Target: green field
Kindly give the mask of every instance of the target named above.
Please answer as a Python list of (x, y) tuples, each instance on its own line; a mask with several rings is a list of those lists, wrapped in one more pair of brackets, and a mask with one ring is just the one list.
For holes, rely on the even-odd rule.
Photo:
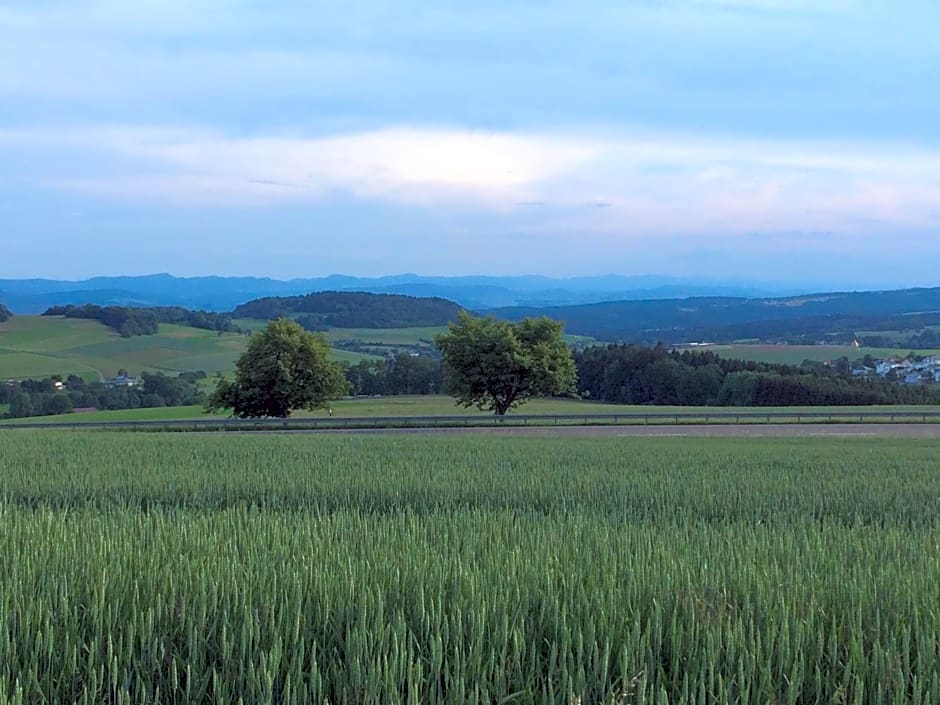
[[(457, 415), (492, 415), (492, 412), (458, 406), (451, 397), (434, 395), (337, 400), (331, 403), (334, 418), (355, 417), (452, 416)], [(198, 406), (189, 406), (97, 412), (48, 417), (34, 417), (18, 420), (23, 423), (39, 421), (58, 423), (71, 423), (82, 421), (154, 420), (163, 419), (171, 420), (205, 418), (202, 408)], [(630, 410), (641, 408), (561, 399), (536, 399), (521, 407), (518, 412), (530, 414), (614, 413), (618, 410)], [(298, 418), (328, 416), (326, 409), (310, 412), (297, 412), (291, 416)], [(216, 416), (225, 417), (225, 413)]]
[[(851, 346), (805, 345), (731, 344), (727, 345), (714, 345), (700, 348), (700, 350), (713, 352), (723, 357), (773, 363), (798, 365), (805, 360), (824, 362), (845, 357), (852, 361), (870, 354), (876, 359), (883, 359), (891, 357), (906, 357), (911, 351), (907, 349), (853, 347)], [(940, 355), (940, 350), (916, 350), (917, 354), (925, 356), (932, 355)]]
[(940, 703), (940, 537), (938, 443), (902, 441), (623, 439), (559, 441), (500, 438), (301, 436), (144, 436), (133, 434), (22, 432), (5, 437), (0, 462), (0, 615), (0, 703), (520, 703), (599, 704)]
[[(691, 407), (669, 406), (632, 406), (563, 399), (536, 399), (509, 413), (510, 417), (515, 414), (614, 414), (621, 413), (654, 414), (710, 412), (717, 413), (786, 413), (796, 415), (802, 413), (838, 413), (842, 414), (884, 412), (886, 416), (899, 412), (939, 412), (940, 406), (921, 406), (801, 407)], [(458, 406), (450, 396), (426, 395), (337, 400), (331, 403), (334, 418), (438, 416), (455, 416), (470, 415), (491, 416), (492, 412)], [(148, 420), (188, 420), (204, 418), (226, 418), (225, 413), (206, 416), (201, 406), (183, 406), (96, 412), (0, 421), (1, 424), (36, 423), (64, 423)], [(295, 412), (291, 418), (328, 417), (326, 409), (309, 412)]]
[[(904, 340), (917, 333), (922, 329), (914, 330), (859, 330), (855, 332), (859, 337), (870, 336), (878, 336), (893, 339), (894, 344)], [(925, 326), (923, 330), (932, 330), (940, 332), (940, 326)]]
[[(123, 338), (96, 321), (58, 317), (16, 316), (0, 325), (0, 379), (42, 378), (55, 374), (77, 374), (91, 380), (113, 376), (122, 368), (135, 375), (144, 371), (172, 373), (203, 370), (208, 373), (229, 371), (247, 344), (247, 336), (232, 334), (221, 334), (189, 327), (161, 323), (158, 335)], [(355, 363), (370, 356), (344, 351), (334, 351), (334, 359)]]

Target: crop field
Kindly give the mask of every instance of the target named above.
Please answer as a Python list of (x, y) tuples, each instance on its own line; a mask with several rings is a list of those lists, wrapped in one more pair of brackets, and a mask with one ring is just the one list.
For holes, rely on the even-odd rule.
[[(135, 375), (143, 371), (161, 371), (169, 374), (202, 370), (209, 373), (230, 371), (248, 343), (245, 335), (225, 334), (184, 326), (161, 324), (158, 335), (123, 338), (96, 321), (56, 317), (16, 316), (0, 325), (0, 379), (41, 378), (56, 374), (77, 374), (91, 380), (113, 376), (122, 368)], [(369, 357), (352, 352), (334, 351), (334, 359), (355, 362)]]
[(928, 441), (784, 439), (599, 439), (566, 441), (475, 437), (154, 436), (8, 431), (0, 448), (0, 702), (5, 703), (615, 703), (681, 704), (940, 703), (940, 477), (935, 469), (940, 443)]

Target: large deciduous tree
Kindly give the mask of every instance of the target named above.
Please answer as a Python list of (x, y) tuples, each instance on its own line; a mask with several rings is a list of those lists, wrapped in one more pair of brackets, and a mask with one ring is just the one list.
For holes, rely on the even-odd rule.
[(457, 321), (450, 324), (448, 332), (437, 336), (436, 341), (444, 362), (450, 391), (462, 406), (491, 410), (500, 415), (534, 397), (571, 395), (575, 393), (577, 375), (572, 353), (562, 337), (562, 324), (547, 318), (528, 318), (516, 323), (477, 317), (461, 311)]
[(310, 410), (325, 406), (327, 401), (346, 394), (347, 384), (340, 365), (329, 360), (329, 345), (323, 337), (306, 331), (294, 321), (282, 318), (268, 324), (265, 329), (252, 335), (247, 349), (236, 363), (235, 381), (220, 380), (207, 405), (207, 411), (231, 409), (235, 415), (242, 418), (287, 417), (294, 410)]

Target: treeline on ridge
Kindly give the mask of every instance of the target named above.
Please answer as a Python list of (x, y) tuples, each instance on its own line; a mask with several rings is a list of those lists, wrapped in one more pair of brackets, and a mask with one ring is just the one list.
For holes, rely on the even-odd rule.
[(70, 305), (49, 307), (42, 316), (63, 316), (69, 318), (96, 320), (125, 337), (158, 334), (160, 323), (184, 325), (196, 328), (220, 332), (240, 332), (239, 328), (232, 322), (230, 315), (204, 311), (194, 311), (179, 307), (151, 307), (145, 308), (114, 306), (103, 307), (92, 304), (78, 306)]
[(312, 329), (332, 327), (347, 328), (375, 328), (380, 329), (442, 326), (455, 319), (461, 308), (458, 304), (441, 298), (422, 298), (393, 294), (374, 294), (359, 292), (334, 292), (314, 293), (302, 296), (288, 297), (269, 297), (255, 300), (236, 307), (232, 313), (232, 317), (272, 320), (282, 317), (295, 317), (305, 328)]
[(711, 351), (672, 351), (661, 345), (651, 348), (624, 344), (592, 347), (574, 352), (579, 378), (579, 392), (582, 397), (614, 403), (647, 405), (782, 406), (906, 404), (940, 404), (940, 388), (929, 386), (906, 386), (878, 379), (856, 379), (833, 368), (818, 364), (794, 366), (722, 358)]
[(64, 380), (59, 376), (36, 380), (21, 380), (0, 384), (0, 404), (9, 404), (8, 418), (17, 418), (66, 414), (80, 408), (107, 410), (184, 406), (203, 403), (205, 399), (198, 382), (206, 377), (206, 372), (187, 372), (174, 377), (158, 373), (143, 372), (140, 386), (110, 386), (101, 382), (88, 382), (75, 375), (70, 375)]

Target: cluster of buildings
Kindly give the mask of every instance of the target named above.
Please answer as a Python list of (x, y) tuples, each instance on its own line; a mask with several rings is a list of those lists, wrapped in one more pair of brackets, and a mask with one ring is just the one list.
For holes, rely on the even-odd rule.
[(859, 365), (853, 368), (852, 374), (857, 377), (871, 377), (875, 376), (905, 384), (914, 385), (940, 383), (940, 356), (929, 356), (919, 359), (911, 359), (889, 358), (882, 360), (877, 360), (874, 367)]
[(138, 377), (133, 377), (126, 374), (120, 374), (112, 378), (105, 379), (104, 384), (110, 388), (123, 387), (138, 387), (143, 386), (143, 379)]

